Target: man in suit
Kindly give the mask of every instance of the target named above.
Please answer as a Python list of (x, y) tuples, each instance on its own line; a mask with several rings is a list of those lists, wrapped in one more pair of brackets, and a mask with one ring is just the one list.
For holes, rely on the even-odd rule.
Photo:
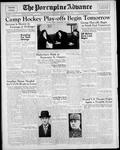
[(80, 114), (76, 113), (72, 113), (74, 114), (70, 114), (70, 128), (69, 137), (81, 137), (82, 135), (81, 125), (81, 121)]
[(50, 116), (48, 111), (41, 111), (41, 116), (38, 117), (42, 119), (41, 120), (42, 123), (39, 127), (39, 137), (51, 137), (51, 126), (49, 122)]

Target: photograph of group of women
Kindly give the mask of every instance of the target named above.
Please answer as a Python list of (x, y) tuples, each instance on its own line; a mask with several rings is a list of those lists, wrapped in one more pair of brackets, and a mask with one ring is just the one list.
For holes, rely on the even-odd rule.
[(37, 42), (38, 50), (51, 49), (79, 49), (79, 36), (78, 25), (75, 23), (64, 24), (58, 23), (60, 24), (42, 24), (37, 26)]

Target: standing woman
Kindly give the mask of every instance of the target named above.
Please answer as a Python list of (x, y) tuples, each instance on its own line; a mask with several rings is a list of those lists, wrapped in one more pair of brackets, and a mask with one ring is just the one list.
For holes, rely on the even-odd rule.
[(42, 31), (39, 38), (38, 43), (38, 49), (47, 49), (52, 48), (52, 44), (53, 46), (52, 41), (49, 35), (48, 35), (46, 30), (42, 30)]

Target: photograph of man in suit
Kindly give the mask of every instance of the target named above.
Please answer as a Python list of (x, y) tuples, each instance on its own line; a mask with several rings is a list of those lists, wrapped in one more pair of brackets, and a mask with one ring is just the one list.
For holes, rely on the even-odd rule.
[(51, 116), (50, 116), (48, 111), (41, 111), (41, 116), (38, 117), (40, 118), (42, 123), (39, 127), (39, 137), (51, 137), (51, 126), (49, 122), (49, 120)]

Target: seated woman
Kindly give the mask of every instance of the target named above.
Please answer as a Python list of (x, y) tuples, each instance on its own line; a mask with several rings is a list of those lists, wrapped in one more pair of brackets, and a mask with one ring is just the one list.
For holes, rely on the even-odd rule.
[(67, 33), (60, 30), (56, 33), (55, 38), (55, 42), (53, 48), (58, 49), (66, 49), (68, 44), (68, 39), (67, 41), (68, 37), (67, 39)]
[(79, 49), (79, 32), (76, 30), (75, 29), (72, 33), (71, 40), (70, 39), (68, 46), (69, 44), (69, 48), (75, 49)]
[(53, 44), (51, 39), (49, 35), (48, 35), (46, 30), (42, 30), (42, 31), (39, 37), (38, 42), (38, 49), (46, 49), (53, 48)]

